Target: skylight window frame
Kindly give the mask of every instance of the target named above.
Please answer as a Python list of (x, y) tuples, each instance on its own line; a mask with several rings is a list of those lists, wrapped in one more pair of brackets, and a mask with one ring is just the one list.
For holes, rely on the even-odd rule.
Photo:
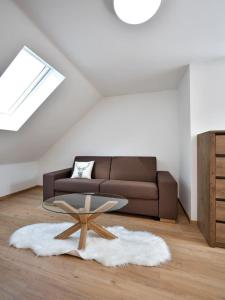
[(34, 80), (24, 91), (19, 98), (17, 98), (16, 102), (14, 102), (10, 108), (7, 114), (9, 114), (11, 115), (26, 99), (29, 95), (36, 87), (44, 78), (50, 70), (51, 69), (45, 66), (42, 70), (41, 72)]
[(21, 90), (19, 88), (19, 96), (12, 104), (8, 109), (6, 105), (7, 111), (0, 111), (0, 129), (17, 131), (30, 117), (35, 111), (48, 97), (62, 82), (66, 78), (49, 64), (37, 55), (31, 50), (26, 46), (24, 46), (17, 55), (12, 62), (14, 61), (21, 51), (26, 51), (43, 65), (43, 69), (40, 64), (39, 69), (36, 65), (37, 71), (35, 76), (35, 73), (33, 81), (31, 75), (31, 81), (29, 84), (29, 74), (27, 78), (28, 85), (21, 94)]

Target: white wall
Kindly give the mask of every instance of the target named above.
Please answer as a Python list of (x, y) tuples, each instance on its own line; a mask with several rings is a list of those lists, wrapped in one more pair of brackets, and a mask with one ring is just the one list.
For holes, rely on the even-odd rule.
[(178, 89), (178, 98), (179, 116), (178, 121), (179, 119), (179, 194), (180, 200), (184, 208), (190, 217), (191, 215), (191, 173), (192, 169), (191, 168), (192, 164), (191, 141), (191, 127), (190, 104), (190, 71), (188, 67), (186, 71), (180, 82)]
[(214, 130), (225, 130), (225, 59), (223, 60), (218, 60), (200, 64), (195, 64), (191, 65), (190, 69), (191, 73), (191, 100), (192, 122), (192, 134), (196, 134), (203, 131)]
[(225, 130), (225, 59), (222, 60), (218, 60), (205, 63), (191, 65), (190, 70), (191, 112), (191, 129), (192, 151), (192, 204), (191, 215), (192, 219), (197, 219), (197, 134), (211, 130)]
[(106, 98), (96, 104), (94, 108), (79, 122), (74, 126), (41, 158), (40, 162), (39, 183), (42, 184), (42, 174), (54, 170), (71, 166), (75, 155), (125, 155), (156, 156), (158, 159), (158, 168), (161, 170), (168, 170), (178, 179), (178, 113), (177, 96), (175, 90), (145, 94), (130, 95)]
[(37, 162), (25, 162), (27, 163), (10, 164), (0, 165), (0, 197), (19, 191), (36, 185), (37, 184), (38, 166)]

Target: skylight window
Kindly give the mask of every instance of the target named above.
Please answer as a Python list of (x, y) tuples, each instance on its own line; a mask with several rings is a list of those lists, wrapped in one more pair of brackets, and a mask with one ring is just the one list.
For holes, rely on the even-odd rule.
[(28, 48), (24, 46), (0, 78), (0, 129), (17, 131), (28, 119), (35, 111), (47, 98), (65, 78), (65, 77), (58, 72), (52, 67), (34, 53)]

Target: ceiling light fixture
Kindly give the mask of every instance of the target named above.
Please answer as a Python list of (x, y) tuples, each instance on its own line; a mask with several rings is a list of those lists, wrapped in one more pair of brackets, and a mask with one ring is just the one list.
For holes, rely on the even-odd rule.
[(118, 17), (124, 22), (130, 24), (140, 24), (145, 22), (151, 18), (157, 11), (159, 9), (161, 2), (161, 0), (114, 0), (114, 9)]

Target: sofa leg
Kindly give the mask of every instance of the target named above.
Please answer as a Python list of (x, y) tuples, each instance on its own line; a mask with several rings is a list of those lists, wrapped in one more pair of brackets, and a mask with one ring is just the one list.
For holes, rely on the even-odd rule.
[(172, 219), (160, 218), (160, 222), (171, 223), (175, 224), (176, 222), (176, 220)]

